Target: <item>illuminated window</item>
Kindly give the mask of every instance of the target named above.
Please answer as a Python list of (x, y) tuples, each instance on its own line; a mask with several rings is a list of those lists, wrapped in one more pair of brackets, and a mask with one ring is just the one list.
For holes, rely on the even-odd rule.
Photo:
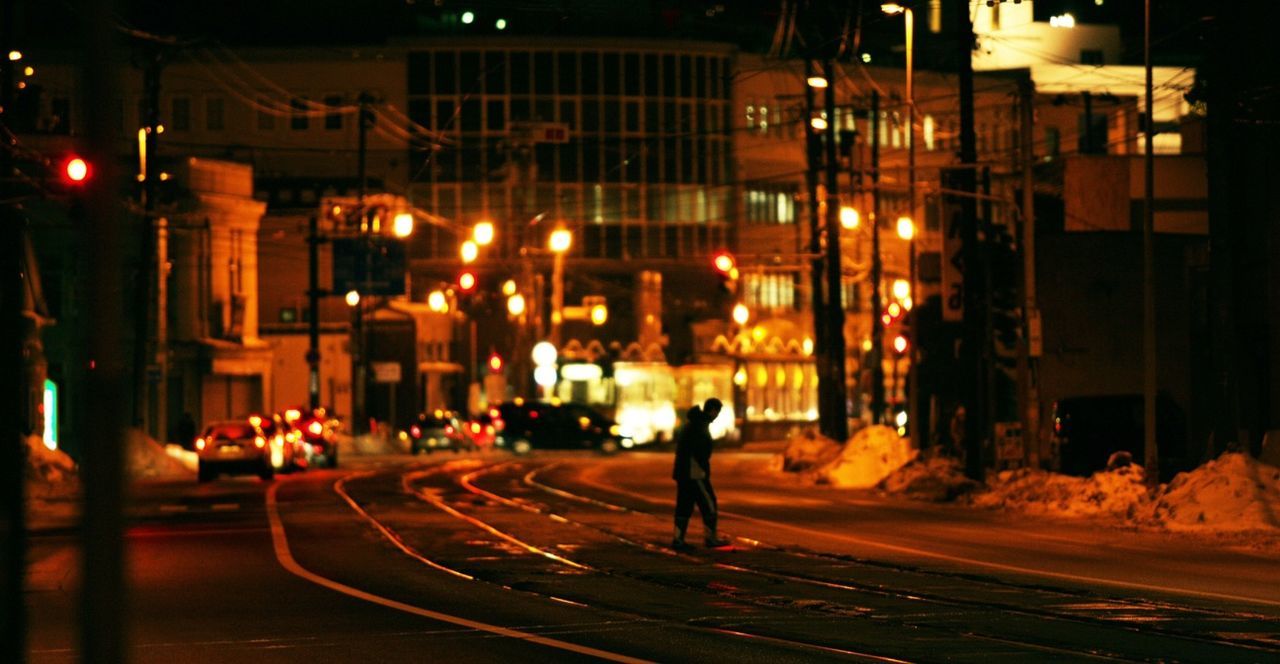
[(926, 114), (923, 119), (922, 125), (923, 137), (925, 149), (931, 151), (935, 149), (935, 137), (934, 133), (935, 129), (933, 117)]
[(796, 213), (794, 200), (797, 192), (795, 186), (764, 183), (750, 183), (745, 193), (745, 213), (747, 222), (755, 224), (790, 224), (795, 222)]
[(783, 274), (775, 273), (764, 274), (760, 273), (749, 273), (743, 275), (742, 284), (744, 302), (750, 309), (770, 310), (791, 309), (795, 308), (795, 275), (788, 273)]

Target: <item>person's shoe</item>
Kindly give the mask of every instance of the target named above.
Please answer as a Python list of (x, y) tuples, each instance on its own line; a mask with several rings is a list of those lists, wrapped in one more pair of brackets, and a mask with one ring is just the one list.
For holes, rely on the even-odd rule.
[(694, 550), (694, 547), (682, 539), (673, 539), (671, 545), (671, 549), (675, 551), (684, 553)]
[(729, 546), (732, 542), (726, 538), (720, 538), (716, 533), (711, 533), (706, 536), (704, 543), (707, 548), (719, 548)]

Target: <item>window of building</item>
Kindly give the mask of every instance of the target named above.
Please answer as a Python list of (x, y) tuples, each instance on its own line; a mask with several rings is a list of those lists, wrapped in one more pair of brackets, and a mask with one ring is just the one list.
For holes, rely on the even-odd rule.
[(745, 215), (748, 223), (761, 224), (790, 224), (795, 222), (795, 200), (796, 188), (792, 185), (783, 185), (760, 183), (748, 184), (745, 194)]
[[(342, 114), (334, 110), (332, 110), (325, 115), (324, 126), (325, 130), (342, 130)], [(343, 100), (340, 95), (330, 95), (325, 97), (325, 105), (332, 109), (336, 109), (341, 106)]]
[(1060, 152), (1060, 130), (1056, 127), (1045, 127), (1045, 146), (1046, 154), (1045, 159), (1048, 160), (1057, 157)]
[(225, 128), (225, 100), (221, 97), (211, 97), (206, 99), (205, 117), (206, 121), (206, 129), (209, 131), (223, 131)]
[(307, 105), (305, 98), (294, 98), (291, 102), (291, 107), (293, 111), (290, 120), (290, 126), (292, 130), (307, 130), (309, 127), (309, 118), (306, 114)]
[(191, 108), (190, 99), (185, 97), (175, 97), (172, 101), (172, 112), (171, 123), (173, 131), (189, 131), (191, 128)]
[(765, 273), (748, 273), (743, 276), (742, 284), (745, 303), (749, 308), (763, 309), (767, 310), (790, 309), (795, 308), (795, 276), (791, 274)]
[(935, 149), (935, 129), (934, 120), (931, 115), (926, 114), (923, 118), (922, 123), (923, 140), (925, 149), (931, 151)]

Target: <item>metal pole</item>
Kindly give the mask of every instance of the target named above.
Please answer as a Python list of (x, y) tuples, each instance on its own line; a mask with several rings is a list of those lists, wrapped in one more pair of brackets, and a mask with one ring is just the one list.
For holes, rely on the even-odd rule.
[(309, 342), (306, 358), (309, 369), (308, 387), (310, 408), (315, 409), (320, 407), (320, 362), (321, 356), (319, 346), (319, 258), (318, 215), (313, 214), (309, 220), (308, 247), (308, 336)]
[(1144, 54), (1146, 125), (1144, 133), (1145, 150), (1144, 161), (1145, 178), (1144, 187), (1144, 215), (1142, 236), (1143, 258), (1143, 345), (1144, 449), (1144, 464), (1149, 482), (1158, 482), (1158, 451), (1156, 445), (1156, 413), (1157, 367), (1155, 313), (1155, 287), (1153, 235), (1154, 231), (1154, 174), (1153, 145), (1154, 133), (1153, 74), (1151, 58), (1151, 0), (1144, 0)]
[(829, 437), (837, 441), (848, 439), (848, 406), (846, 376), (846, 346), (844, 334), (845, 313), (842, 300), (843, 288), (841, 251), (836, 149), (836, 131), (834, 69), (831, 60), (825, 60), (823, 73), (828, 82), (824, 96), (824, 104), (828, 120), (826, 132), (826, 220), (826, 268), (828, 301), (826, 305), (825, 323), (827, 328), (828, 363), (828, 381), (824, 387), (828, 392), (832, 413)]
[(561, 332), (563, 320), (564, 286), (564, 251), (553, 251), (553, 264), (550, 324), (550, 342), (559, 349), (561, 342)]
[(367, 109), (370, 99), (369, 93), (363, 92), (358, 97), (358, 197), (359, 231), (363, 240), (361, 247), (365, 292), (360, 293), (361, 297), (355, 309), (353, 355), (353, 433), (374, 433), (369, 425), (367, 408), (368, 358), (368, 333), (364, 328), (364, 311), (367, 300), (372, 300), (372, 294), (368, 292), (371, 278), (370, 272), (371, 266), (370, 221), (365, 204), (367, 192), (367, 142), (368, 118)]
[(873, 424), (883, 424), (886, 406), (883, 362), (884, 324), (881, 317), (883, 313), (883, 301), (881, 293), (882, 271), (882, 262), (880, 246), (880, 217), (881, 199), (879, 185), (879, 161), (880, 105), (879, 92), (872, 90), (871, 127), (871, 174), (873, 209), (870, 220), (872, 233), (871, 280), (871, 337), (872, 347), (869, 354), (872, 372), (872, 382), (871, 411)]
[(908, 7), (904, 14), (906, 50), (906, 93), (908, 109), (908, 184), (909, 214), (913, 224), (913, 233), (908, 243), (910, 296), (914, 311), (909, 329), (907, 389), (905, 393), (907, 400), (908, 427), (912, 449), (920, 450), (923, 445), (918, 424), (920, 391), (917, 367), (919, 355), (917, 349), (919, 342), (919, 322), (917, 306), (924, 301), (918, 285), (916, 245), (921, 226), (917, 215), (916, 158), (916, 140), (915, 136), (916, 110), (914, 91), (914, 11)]
[[(806, 193), (809, 217), (809, 253), (813, 257), (810, 263), (810, 289), (814, 339), (814, 354), (819, 381), (818, 392), (819, 429), (825, 435), (831, 435), (831, 406), (826, 387), (830, 380), (826, 370), (829, 365), (828, 336), (824, 316), (826, 309), (823, 291), (823, 261), (821, 252), (818, 201), (818, 138), (812, 123), (816, 106), (814, 88), (806, 83), (814, 74), (814, 64), (812, 59), (806, 57), (805, 64), (806, 81), (805, 90), (806, 115), (804, 122), (806, 158)], [(833, 84), (828, 79), (828, 86)]]

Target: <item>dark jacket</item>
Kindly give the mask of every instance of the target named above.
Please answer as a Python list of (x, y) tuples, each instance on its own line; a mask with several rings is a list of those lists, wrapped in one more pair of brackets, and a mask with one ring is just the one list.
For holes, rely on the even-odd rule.
[[(688, 411), (685, 423), (676, 438), (676, 451), (672, 474), (672, 478), (678, 481), (685, 480), (709, 478), (710, 474), (710, 459), (712, 448), (712, 438), (708, 428), (712, 418), (699, 406), (695, 406)], [(702, 474), (701, 478), (692, 470), (691, 462), (695, 462), (700, 467)]]

